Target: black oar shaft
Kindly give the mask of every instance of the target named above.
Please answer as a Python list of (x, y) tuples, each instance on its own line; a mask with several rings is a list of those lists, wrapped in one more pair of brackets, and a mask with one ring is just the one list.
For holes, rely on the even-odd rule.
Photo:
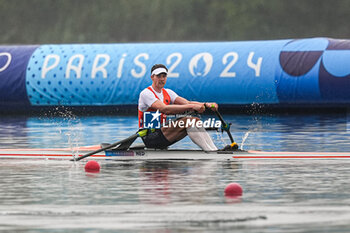
[(234, 140), (230, 131), (229, 126), (224, 120), (220, 113), (217, 111), (215, 111), (216, 114), (222, 123), (224, 127), (223, 128), (227, 133), (230, 139), (231, 143), (234, 143)]
[(227, 133), (230, 139), (231, 143), (234, 143), (234, 140), (232, 135), (229, 130), (228, 132), (227, 130)]
[(84, 155), (72, 160), (73, 161), (78, 161), (85, 158), (95, 154), (103, 151), (114, 147), (120, 144), (136, 139), (139, 135), (139, 133), (135, 133), (137, 134), (131, 135), (131, 136), (127, 138), (112, 144), (105, 147), (99, 149), (95, 151), (90, 152)]

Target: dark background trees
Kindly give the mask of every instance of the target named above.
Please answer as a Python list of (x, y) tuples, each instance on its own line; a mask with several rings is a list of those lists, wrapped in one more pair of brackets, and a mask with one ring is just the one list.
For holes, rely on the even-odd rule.
[(24, 0), (0, 0), (0, 44), (36, 44), (59, 43), (103, 43), (126, 42), (175, 41), (216, 41), (257, 40), (289, 38), (321, 37), (350, 38), (349, 15), (350, 0), (197, 0)]

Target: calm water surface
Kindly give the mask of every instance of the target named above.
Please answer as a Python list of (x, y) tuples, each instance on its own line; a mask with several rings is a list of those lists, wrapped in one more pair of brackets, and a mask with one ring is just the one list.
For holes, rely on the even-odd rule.
[[(84, 173), (85, 161), (75, 163), (67, 161), (2, 159), (0, 163), (0, 189), (0, 231), (7, 232), (193, 232), (350, 232), (350, 160), (256, 160), (234, 161), (185, 161), (123, 162), (101, 161), (101, 172), (97, 174)], [(344, 114), (323, 114), (321, 115), (272, 115), (250, 116), (246, 115), (224, 116), (227, 121), (232, 122), (231, 131), (236, 141), (246, 149), (274, 151), (350, 151), (350, 135), (349, 118)], [(60, 117), (0, 117), (0, 148), (11, 148), (71, 147), (98, 144), (102, 142), (114, 142), (134, 133), (137, 127), (137, 117), (117, 116), (76, 117), (67, 115)], [(241, 198), (226, 198), (223, 191), (226, 185), (232, 182), (240, 183), (245, 192)], [(230, 142), (225, 134), (210, 132), (219, 148)], [(189, 138), (173, 146), (173, 148), (196, 148)]]

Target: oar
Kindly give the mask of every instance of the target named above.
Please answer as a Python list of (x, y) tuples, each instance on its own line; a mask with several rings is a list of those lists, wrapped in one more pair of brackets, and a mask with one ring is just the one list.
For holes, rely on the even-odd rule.
[[(223, 150), (236, 150), (238, 149), (238, 145), (234, 140), (230, 131), (230, 124), (228, 124), (226, 123), (221, 115), (218, 110), (214, 110), (214, 111), (220, 120), (222, 124), (222, 129), (225, 130), (229, 137), (231, 142), (231, 144), (226, 146)], [(211, 106), (210, 108), (215, 108), (215, 106)], [(203, 105), (207, 108), (206, 104)]]
[(234, 140), (230, 131), (230, 124), (227, 124), (224, 120), (220, 113), (216, 110), (217, 111), (214, 111), (222, 123), (222, 129), (226, 131), (230, 139), (231, 143), (234, 143)]
[[(230, 124), (228, 124), (226, 123), (221, 115), (218, 110), (214, 110), (215, 106), (216, 105), (212, 105), (211, 107), (210, 105), (210, 109), (213, 109), (215, 113), (218, 117), (220, 120), (222, 124), (222, 129), (226, 131), (231, 141), (231, 143), (235, 143), (230, 131)], [(206, 109), (208, 109), (207, 104), (206, 106), (206, 102), (204, 105)]]
[(105, 147), (99, 149), (88, 153), (75, 159), (70, 160), (73, 161), (78, 161), (85, 158), (95, 154), (106, 150), (117, 146), (118, 145), (127, 143), (131, 145), (139, 136), (141, 137), (146, 135), (147, 133), (147, 129), (143, 130), (142, 130), (134, 134), (127, 138), (117, 142), (109, 145)]
[(222, 129), (225, 130), (229, 137), (231, 142), (231, 144), (226, 146), (223, 150), (238, 150), (238, 145), (234, 140), (230, 131), (230, 124), (227, 124), (224, 120), (220, 113), (216, 110), (217, 111), (214, 111), (222, 123)]

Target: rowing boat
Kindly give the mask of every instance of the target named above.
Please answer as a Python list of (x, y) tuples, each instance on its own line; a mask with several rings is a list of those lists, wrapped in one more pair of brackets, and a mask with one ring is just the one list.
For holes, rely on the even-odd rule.
[[(133, 148), (126, 150), (105, 150), (85, 158), (87, 159), (120, 160), (230, 160), (253, 159), (350, 159), (350, 152), (277, 152), (255, 151), (225, 151), (205, 152), (201, 150), (178, 150), (180, 149), (159, 150), (139, 148)], [(100, 149), (102, 146), (87, 146), (89, 147), (67, 148), (37, 149), (0, 149), (0, 158), (52, 159), (70, 160), (73, 158), (78, 158), (87, 153)]]

